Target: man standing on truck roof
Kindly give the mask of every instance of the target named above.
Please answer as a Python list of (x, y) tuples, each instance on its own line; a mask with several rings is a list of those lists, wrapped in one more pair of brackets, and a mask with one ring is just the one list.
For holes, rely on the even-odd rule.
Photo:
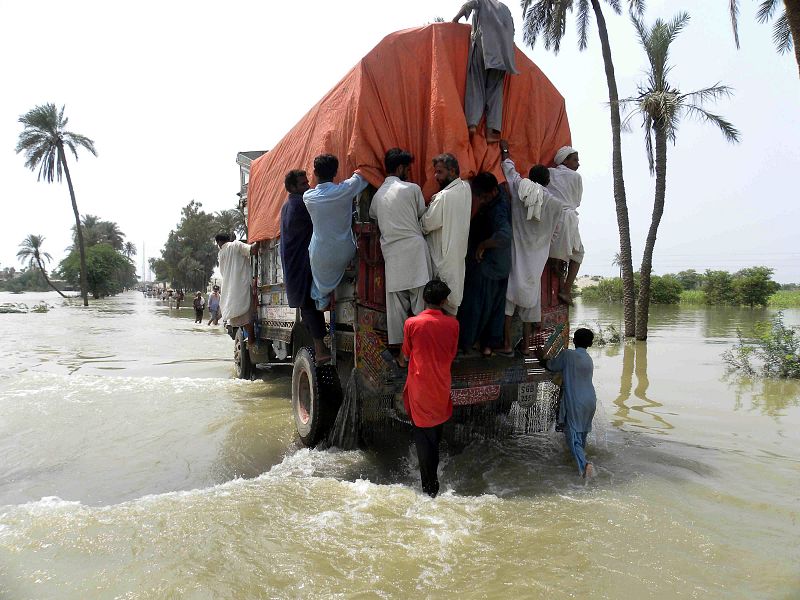
[(566, 279), (561, 281), (561, 288), (558, 297), (568, 304), (573, 305), (571, 291), (584, 256), (584, 249), (579, 231), (577, 208), (581, 205), (583, 187), (581, 177), (577, 172), (580, 165), (578, 151), (568, 145), (558, 150), (554, 158), (555, 168), (549, 169), (550, 177), (549, 191), (564, 203), (562, 217), (553, 240), (550, 256), (568, 263)]
[[(417, 185), (407, 181), (413, 159), (410, 153), (399, 148), (392, 148), (385, 153), (385, 165), (387, 177), (372, 199), (369, 213), (370, 217), (377, 220), (380, 231), (381, 248), (385, 263), (386, 291), (386, 312), (389, 345), (397, 345), (403, 342), (403, 326), (410, 313), (416, 315), (424, 311), (423, 288), (433, 275), (428, 246), (423, 235), (419, 220), (425, 213), (426, 208), (421, 188)], [(401, 352), (398, 360), (402, 367), (404, 363)]]
[(311, 218), (303, 200), (303, 194), (310, 188), (306, 170), (291, 170), (285, 177), (284, 184), (289, 195), (281, 210), (280, 229), (280, 254), (288, 303), (290, 307), (300, 309), (301, 318), (313, 339), (315, 350), (315, 361), (319, 364), (330, 361), (330, 355), (324, 343), (326, 328), (323, 313), (317, 309), (314, 301), (311, 297), (312, 275), (309, 257), (309, 246), (312, 236), (313, 228)]
[(502, 161), (501, 165), (511, 193), (512, 237), (512, 260), (505, 305), (505, 341), (501, 354), (513, 356), (513, 346), (511, 338), (511, 322), (515, 311), (523, 323), (523, 345), (521, 353), (527, 356), (533, 344), (534, 329), (541, 320), (541, 277), (550, 255), (552, 238), (556, 228), (562, 217), (563, 203), (547, 189), (550, 179), (549, 170), (542, 165), (534, 165), (529, 171), (527, 180), (522, 178), (510, 156), (508, 142), (502, 139), (500, 145)]
[(474, 134), (486, 108), (486, 142), (495, 143), (499, 141), (502, 123), (503, 93), (504, 81), (506, 73), (516, 74), (513, 18), (507, 6), (497, 0), (469, 0), (463, 6), (452, 22), (457, 22), (463, 17), (468, 19), (473, 15), (471, 43), (468, 66), (465, 100), (465, 113), (470, 135)]
[(463, 296), (465, 269), (465, 258), (467, 250), (471, 214), (472, 196), (470, 185), (459, 177), (460, 171), (458, 161), (452, 154), (445, 153), (435, 157), (432, 161), (434, 169), (434, 176), (441, 190), (433, 196), (431, 202), (421, 220), (422, 231), (426, 235), (434, 270), (434, 275), (446, 283), (450, 289), (450, 294), (443, 306), (444, 310), (452, 316), (456, 315)]
[(318, 185), (303, 194), (303, 200), (311, 218), (313, 226), (313, 231), (309, 248), (309, 256), (312, 275), (311, 295), (315, 302), (318, 310), (326, 310), (330, 303), (330, 295), (339, 284), (349, 263), (355, 254), (356, 246), (352, 228), (353, 199), (367, 187), (368, 183), (357, 170), (350, 178), (338, 184), (332, 183), (337, 173), (339, 164), (337, 158), (330, 154), (322, 154), (314, 158), (314, 174)]
[(425, 285), (423, 295), (427, 308), (417, 316), (407, 319), (404, 326), (403, 353), (409, 362), (409, 371), (403, 395), (405, 409), (413, 424), (413, 436), (418, 457), (423, 492), (434, 498), (439, 492), (439, 483), (437, 473), (439, 458), (439, 447), (443, 425), (452, 415), (453, 407), (450, 395), (451, 381), (451, 366), (457, 351), (459, 332), (459, 325), (457, 320), (443, 313), (442, 306), (450, 292), (446, 283), (433, 279)]
[(228, 232), (221, 232), (214, 237), (219, 249), (218, 259), (224, 287), (220, 303), (223, 320), (233, 327), (243, 327), (247, 333), (248, 344), (255, 344), (254, 329), (252, 319), (252, 272), (250, 256), (259, 254), (259, 242), (248, 244), (237, 240), (233, 240)]

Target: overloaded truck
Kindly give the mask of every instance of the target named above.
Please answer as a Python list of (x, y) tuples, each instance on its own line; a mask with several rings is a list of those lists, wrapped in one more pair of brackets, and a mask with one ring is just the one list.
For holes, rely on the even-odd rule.
[[(482, 171), (492, 171), (502, 183), (498, 146), (487, 144), (480, 132), (469, 137), (463, 109), (470, 27), (451, 23), (437, 23), (388, 35), (300, 120), (271, 151), (263, 153), (239, 153), (238, 162), (243, 169), (242, 194), (247, 214), (248, 242), (261, 241), (261, 250), (253, 261), (253, 285), (256, 344), (244, 344), (245, 331), (231, 327), (237, 376), (248, 379), (256, 368), (291, 367), (292, 408), (298, 434), (304, 445), (313, 446), (325, 441), (345, 448), (377, 442), (411, 424), (401, 402), (405, 374), (384, 358), (387, 345), (384, 269), (378, 225), (368, 217), (371, 198), (384, 179), (382, 169), (383, 155), (391, 146), (407, 149), (415, 156), (410, 179), (420, 184), (427, 202), (437, 189), (431, 159), (444, 151), (456, 155), (464, 180)], [(283, 188), (284, 175), (291, 169), (306, 169), (311, 175), (314, 156), (330, 152), (340, 159), (339, 181), (358, 169), (371, 185), (353, 201), (353, 232), (358, 251), (334, 295), (326, 342), (333, 351), (329, 364), (316, 365), (311, 337), (296, 309), (288, 307), (280, 255), (280, 210), (288, 195)], [(517, 354), (514, 358), (462, 356), (453, 363), (451, 395), (455, 412), (445, 431), (452, 438), (466, 440), (475, 435), (490, 436), (547, 430), (552, 424), (559, 391), (551, 376), (534, 357)], [(516, 60), (519, 74), (507, 77), (504, 92), (503, 131), (521, 174), (536, 163), (549, 164), (558, 148), (571, 142), (563, 98), (537, 67), (517, 49)], [(551, 357), (564, 347), (568, 333), (568, 308), (558, 297), (560, 271), (551, 264), (542, 272), (542, 326), (535, 339)]]

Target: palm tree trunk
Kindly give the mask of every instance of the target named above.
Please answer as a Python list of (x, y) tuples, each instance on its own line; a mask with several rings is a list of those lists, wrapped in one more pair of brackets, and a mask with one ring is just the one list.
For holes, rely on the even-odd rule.
[(654, 126), (655, 134), (655, 167), (656, 179), (653, 212), (644, 250), (640, 272), (640, 282), (639, 295), (636, 313), (636, 340), (647, 340), (652, 264), (652, 259), (659, 225), (663, 214), (665, 199), (667, 160), (667, 137), (665, 129), (661, 126)]
[(49, 279), (42, 263), (38, 257), (36, 260), (41, 273), (45, 279), (47, 284), (54, 290), (58, 292), (61, 297), (66, 298), (66, 297)]
[(635, 302), (630, 229), (624, 182), (621, 147), (621, 119), (619, 107), (619, 98), (606, 23), (598, 0), (590, 0), (597, 22), (609, 93), (612, 134), (612, 160), (613, 186), (620, 242), (620, 251), (623, 291), (624, 333), (625, 337), (633, 337), (635, 333)]
[(800, 74), (800, 0), (784, 0), (785, 9), (787, 18), (788, 21), (799, 74)]
[(84, 306), (88, 306), (88, 296), (87, 273), (86, 260), (82, 228), (80, 218), (70, 174), (67, 164), (64, 152), (63, 146), (59, 141), (58, 148), (58, 159), (63, 167), (67, 182), (76, 224), (80, 261), (80, 287)]

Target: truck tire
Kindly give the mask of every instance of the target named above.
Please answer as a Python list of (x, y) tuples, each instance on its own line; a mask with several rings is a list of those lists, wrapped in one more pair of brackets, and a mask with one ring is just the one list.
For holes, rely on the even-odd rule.
[(245, 343), (243, 330), (241, 327), (237, 329), (234, 340), (234, 361), (236, 377), (240, 379), (250, 379), (254, 371), (254, 367), (250, 359), (250, 356)]
[(292, 407), (296, 428), (301, 441), (306, 447), (314, 447), (325, 438), (334, 422), (342, 400), (342, 390), (335, 368), (329, 365), (316, 366), (313, 351), (308, 347), (303, 347), (295, 355), (292, 377)]

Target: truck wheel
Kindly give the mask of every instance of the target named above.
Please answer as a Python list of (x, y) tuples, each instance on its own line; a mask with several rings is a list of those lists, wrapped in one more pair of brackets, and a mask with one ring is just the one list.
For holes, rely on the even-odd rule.
[(313, 351), (305, 346), (295, 356), (292, 378), (292, 406), (297, 432), (303, 444), (308, 447), (313, 447), (324, 439), (334, 422), (342, 399), (341, 386), (335, 368), (329, 365), (316, 366)]
[(236, 376), (240, 379), (250, 379), (253, 372), (253, 365), (250, 359), (249, 353), (246, 347), (244, 335), (242, 328), (238, 328), (234, 340), (234, 361)]

